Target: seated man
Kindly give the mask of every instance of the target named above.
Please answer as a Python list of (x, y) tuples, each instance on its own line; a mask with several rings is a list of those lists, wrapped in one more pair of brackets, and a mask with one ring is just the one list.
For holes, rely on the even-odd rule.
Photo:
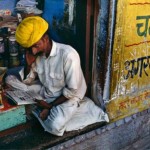
[(94, 104), (92, 100), (86, 97), (84, 97), (86, 92), (86, 85), (84, 77), (81, 69), (79, 56), (76, 50), (72, 47), (68, 45), (58, 43), (53, 41), (49, 36), (47, 32), (49, 26), (47, 22), (42, 18), (37, 16), (25, 18), (18, 26), (16, 32), (16, 39), (19, 44), (24, 47), (28, 48), (27, 53), (27, 62), (30, 62), (31, 68), (27, 78), (23, 83), (29, 84), (38, 76), (42, 86), (40, 90), (40, 94), (43, 98), (43, 100), (36, 100), (37, 104), (41, 110), (39, 114), (35, 113), (38, 111), (33, 111), (33, 113), (38, 119), (47, 132), (58, 136), (62, 136), (65, 131), (69, 131), (81, 129), (86, 126), (94, 123), (103, 121), (108, 122), (109, 120), (107, 114), (103, 112), (101, 108)]

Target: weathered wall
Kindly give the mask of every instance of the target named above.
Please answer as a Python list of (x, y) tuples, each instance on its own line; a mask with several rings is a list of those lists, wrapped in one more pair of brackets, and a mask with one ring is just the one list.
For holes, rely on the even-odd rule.
[(149, 42), (150, 38), (149, 29), (149, 15), (150, 3), (146, 0), (129, 0), (123, 1), (125, 0), (120, 0), (118, 1), (113, 1), (116, 2), (116, 8), (114, 12), (116, 14), (116, 18), (114, 21), (115, 25), (114, 30), (113, 46), (110, 50), (112, 54), (111, 69), (110, 83), (110, 87), (109, 91), (110, 95), (108, 100), (106, 106), (107, 111), (111, 120), (116, 120), (130, 115), (135, 113), (150, 108), (150, 87), (148, 82), (149, 78), (150, 70), (149, 57), (150, 59)]
[[(99, 8), (98, 12), (98, 16), (94, 16), (97, 17), (97, 22), (95, 32), (97, 34), (93, 36), (95, 36), (93, 40), (94, 44), (93, 51), (93, 60), (92, 77), (93, 75), (92, 82), (92, 96), (94, 100), (97, 104), (102, 106), (104, 108), (103, 94), (104, 86), (104, 81), (105, 75), (104, 77), (105, 71), (104, 72), (105, 63), (105, 59), (107, 40), (108, 36), (109, 14), (109, 1), (107, 0), (99, 0), (98, 2)], [(108, 94), (108, 91), (107, 92)]]

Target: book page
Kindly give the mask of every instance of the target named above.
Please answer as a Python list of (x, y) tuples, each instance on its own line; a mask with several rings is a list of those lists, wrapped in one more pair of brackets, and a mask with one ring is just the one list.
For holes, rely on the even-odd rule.
[(38, 94), (32, 91), (28, 91), (14, 90), (7, 90), (6, 92), (6, 96), (12, 100), (18, 105), (33, 104), (37, 102), (34, 101), (35, 99), (42, 100), (42, 97)]

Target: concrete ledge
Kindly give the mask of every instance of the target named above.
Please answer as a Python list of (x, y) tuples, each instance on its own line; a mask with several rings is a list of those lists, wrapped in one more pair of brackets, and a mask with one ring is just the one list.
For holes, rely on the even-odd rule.
[(33, 123), (30, 124), (25, 127), (20, 129), (20, 131), (16, 130), (20, 128), (16, 128), (12, 130), (16, 132), (14, 132), (9, 135), (7, 135), (0, 137), (0, 148), (3, 149), (34, 149), (38, 150), (39, 149), (60, 150), (65, 149), (78, 150), (82, 149), (87, 150), (92, 149), (92, 150), (96, 149), (109, 150), (119, 150), (125, 148), (126, 146), (131, 144), (137, 140), (150, 135), (150, 109), (144, 111), (133, 115), (109, 124), (101, 123), (97, 123), (89, 126), (81, 130), (69, 132), (65, 133), (64, 136), (60, 137), (55, 136), (48, 133), (44, 131), (37, 120), (33, 120)]
[(60, 144), (56, 146), (49, 148), (49, 150), (63, 150), (69, 149), (74, 150), (78, 149), (79, 150), (83, 150), (81, 149), (87, 150), (92, 149), (92, 150), (96, 149), (105, 150), (119, 150), (126, 147), (126, 146), (130, 145), (134, 142), (147, 136), (150, 136), (150, 109), (148, 109), (133, 115), (125, 118), (116, 122), (109, 124), (100, 128), (94, 130), (85, 134), (78, 136), (66, 142)]

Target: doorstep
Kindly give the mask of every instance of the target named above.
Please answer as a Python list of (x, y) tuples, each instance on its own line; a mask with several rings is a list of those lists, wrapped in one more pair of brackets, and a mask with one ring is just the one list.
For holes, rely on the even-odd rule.
[(61, 143), (69, 140), (79, 135), (81, 135), (88, 132), (100, 127), (104, 126), (107, 123), (100, 122), (102, 123), (98, 123), (91, 125), (90, 125), (81, 130), (73, 131), (64, 133), (64, 135), (60, 137), (56, 136), (53, 135), (47, 132), (45, 132), (43, 128), (34, 116), (30, 114), (30, 116), (26, 123), (22, 124), (19, 125), (14, 127), (0, 132), (0, 148), (3, 149), (10, 149), (8, 148), (15, 149), (43, 149), (57, 145)]
[(65, 149), (63, 150), (70, 149), (74, 150), (79, 149), (83, 149), (87, 150), (95, 148), (96, 149), (106, 149), (119, 150), (124, 148), (129, 145), (130, 145), (139, 139), (142, 139), (143, 137), (150, 136), (150, 108), (148, 109), (137, 113), (117, 121), (108, 124), (102, 123), (98, 123), (88, 126), (81, 130), (74, 131), (65, 133), (62, 137), (58, 137), (50, 134), (44, 131), (44, 130), (39, 123), (34, 117), (30, 120), (26, 122), (30, 125), (19, 129), (21, 130), (20, 131), (16, 130), (18, 132), (14, 132), (8, 135), (6, 135), (0, 138), (0, 148), (3, 149), (36, 149), (34, 150), (43, 149)]

